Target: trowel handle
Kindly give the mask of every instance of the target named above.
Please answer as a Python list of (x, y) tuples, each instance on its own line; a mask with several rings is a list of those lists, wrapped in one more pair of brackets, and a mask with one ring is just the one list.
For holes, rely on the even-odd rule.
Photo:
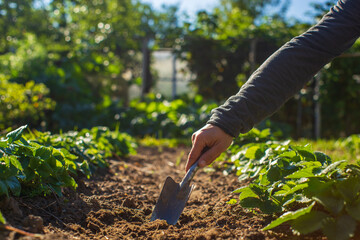
[(181, 189), (184, 185), (192, 180), (195, 174), (199, 168), (198, 165), (198, 159), (190, 168), (187, 172), (186, 174), (180, 183), (180, 187)]
[[(187, 172), (186, 174), (180, 183), (180, 187), (181, 189), (184, 185), (192, 180), (195, 174), (199, 168), (198, 165), (198, 159), (190, 168)], [(210, 147), (205, 147), (202, 151), (200, 156), (202, 156), (209, 148)]]

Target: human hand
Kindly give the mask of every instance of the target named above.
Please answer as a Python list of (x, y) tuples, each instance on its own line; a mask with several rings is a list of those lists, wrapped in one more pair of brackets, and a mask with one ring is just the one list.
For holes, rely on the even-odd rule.
[[(214, 125), (206, 124), (205, 126), (196, 132), (192, 136), (192, 147), (188, 156), (186, 167), (187, 172), (191, 166), (199, 159), (198, 164), (199, 167), (204, 167), (210, 164), (223, 152), (232, 144), (233, 137), (226, 133), (220, 128)], [(207, 149), (204, 153), (203, 151), (206, 147)]]

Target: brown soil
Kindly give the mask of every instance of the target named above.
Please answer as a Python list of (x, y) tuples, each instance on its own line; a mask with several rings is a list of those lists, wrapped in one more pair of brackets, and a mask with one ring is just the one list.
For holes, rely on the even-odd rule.
[[(293, 235), (286, 227), (277, 228), (276, 231), (260, 231), (264, 227), (272, 220), (253, 211), (246, 211), (238, 205), (230, 205), (225, 202), (232, 198), (236, 198), (232, 191), (242, 185), (235, 176), (225, 176), (219, 171), (207, 172), (199, 171), (193, 181), (196, 186), (176, 226), (169, 225), (163, 220), (149, 221), (154, 206), (167, 176), (171, 176), (175, 181), (180, 182), (184, 174), (184, 166), (189, 149), (185, 147), (157, 149), (159, 148), (140, 147), (137, 155), (118, 160), (110, 160), (110, 168), (101, 170), (89, 180), (84, 178), (77, 179), (79, 186), (76, 192), (69, 190), (64, 191), (64, 198), (60, 199), (54, 196), (30, 198), (18, 198), (2, 201), (0, 207), (10, 225), (27, 231), (41, 234), (41, 239), (184, 239), (321, 239), (313, 237), (306, 238)], [(0, 239), (39, 239), (10, 231), (0, 230)], [(180, 166), (175, 165), (181, 161)]]

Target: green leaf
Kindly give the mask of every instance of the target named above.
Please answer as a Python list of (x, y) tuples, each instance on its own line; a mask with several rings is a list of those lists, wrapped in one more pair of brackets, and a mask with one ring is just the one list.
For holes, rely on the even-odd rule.
[(3, 162), (4, 162), (7, 169), (11, 167), (10, 164), (11, 160), (10, 162), (10, 156), (5, 156), (0, 159), (2, 163)]
[(39, 157), (44, 160), (48, 160), (46, 159), (50, 158), (52, 152), (51, 148), (45, 147), (42, 146), (37, 149), (36, 148), (35, 155), (35, 156)]
[(27, 182), (31, 182), (35, 178), (36, 174), (33, 169), (29, 168), (25, 168), (24, 171), (25, 177), (26, 175), (26, 180)]
[(263, 200), (261, 207), (260, 205), (260, 209), (263, 213), (268, 214), (272, 214), (277, 212), (281, 212), (282, 211), (282, 207), (278, 205), (274, 202), (271, 200), (265, 200), (264, 202)]
[(89, 179), (91, 175), (91, 173), (88, 162), (85, 159), (80, 165), (80, 171)]
[(286, 196), (284, 195), (292, 189), (289, 185), (285, 184), (283, 185), (282, 185), (280, 189), (276, 191), (273, 195), (276, 196)]
[(267, 180), (271, 182), (274, 182), (280, 180), (282, 178), (282, 174), (280, 173), (282, 173), (279, 167), (275, 165), (276, 166), (271, 166), (269, 170), (268, 169), (266, 176), (267, 174)]
[(257, 195), (248, 187), (243, 187), (245, 188), (238, 189), (233, 192), (238, 193), (242, 193), (239, 196), (240, 201), (241, 200), (249, 197), (257, 197)]
[(63, 195), (61, 189), (61, 187), (56, 185), (50, 184), (48, 185), (50, 189), (54, 192), (60, 197), (64, 196)]
[(348, 215), (342, 215), (342, 216), (335, 218), (328, 218), (324, 220), (323, 225), (323, 231), (326, 236), (329, 240), (346, 240), (354, 236), (354, 232), (356, 227), (356, 222), (353, 218)]
[(294, 197), (294, 199), (295, 201), (303, 204), (312, 202), (313, 200), (309, 198), (308, 198), (302, 194), (296, 194)]
[(299, 184), (293, 187), (290, 187), (286, 185), (284, 185), (280, 191), (276, 192), (277, 193), (273, 195), (280, 196), (287, 196), (296, 192), (296, 191), (304, 189), (308, 187), (308, 183), (302, 183), (300, 184)]
[(21, 156), (22, 155), (31, 157), (34, 156), (33, 149), (31, 146), (21, 146), (20, 144), (19, 148), (19, 152), (21, 152)]
[(323, 205), (326, 209), (334, 214), (339, 214), (343, 208), (345, 204), (343, 199), (339, 197), (334, 195), (332, 191), (332, 188), (329, 188), (325, 191), (323, 191), (313, 197), (316, 201)]
[(11, 143), (15, 141), (20, 139), (23, 131), (26, 127), (27, 129), (27, 125), (23, 126), (22, 126), (15, 130), (8, 133), (6, 136), (8, 139), (8, 143)]
[(37, 169), (37, 167), (44, 161), (37, 157), (31, 157), (29, 163), (29, 168), (31, 168), (33, 170)]
[(316, 160), (322, 163), (322, 164), (326, 164), (331, 163), (331, 158), (327, 155), (321, 152), (315, 151), (314, 153), (316, 157)]
[(261, 198), (263, 198), (264, 199), (268, 197), (268, 194), (266, 190), (266, 187), (263, 187), (257, 184), (250, 184), (249, 187), (255, 194)]
[(288, 152), (284, 152), (277, 156), (281, 158), (286, 158), (291, 159), (296, 156), (296, 152), (294, 151), (286, 151)]
[(261, 151), (259, 146), (253, 146), (249, 148), (248, 148), (245, 154), (245, 157), (251, 159), (257, 159), (261, 158)]
[(30, 146), (29, 142), (23, 137), (20, 138), (21, 143), (25, 146)]
[(347, 160), (340, 160), (342, 161), (337, 161), (333, 163), (326, 168), (321, 172), (321, 175), (326, 175), (335, 171), (340, 170), (338, 169), (343, 169), (347, 164)]
[(63, 148), (60, 149), (61, 153), (65, 154), (64, 155), (64, 157), (70, 160), (74, 160), (78, 159), (78, 156), (75, 155), (70, 153), (67, 149)]
[(9, 196), (8, 189), (7, 185), (6, 185), (5, 181), (1, 180), (0, 181), (0, 197), (1, 195), (5, 195)]
[(21, 186), (18, 180), (15, 176), (11, 177), (9, 179), (5, 180), (5, 184), (9, 187), (11, 191), (15, 196), (19, 196), (21, 192)]
[(243, 186), (233, 191), (233, 193), (241, 193), (247, 190), (248, 189), (250, 188), (247, 186)]
[(50, 169), (56, 170), (58, 168), (62, 168), (63, 164), (54, 157), (52, 156), (51, 156), (45, 160), (49, 165), (52, 168)]
[(319, 178), (311, 178), (307, 181), (308, 185), (308, 186), (304, 191), (305, 196), (311, 198), (316, 195), (319, 194), (324, 191), (329, 191), (329, 189), (333, 186), (333, 182), (326, 182), (322, 180)]
[(63, 153), (59, 150), (55, 149), (53, 149), (52, 156), (58, 160), (62, 162), (63, 162), (65, 157)]
[(36, 169), (36, 170), (39, 174), (41, 178), (46, 178), (50, 176), (53, 172), (53, 170), (48, 163), (44, 162), (42, 162)]
[(288, 221), (296, 219), (301, 216), (305, 214), (310, 212), (315, 203), (314, 201), (310, 206), (303, 208), (293, 212), (294, 211), (290, 211), (285, 213), (265, 227), (263, 230), (268, 230), (278, 226), (283, 223)]
[(317, 171), (321, 165), (321, 163), (317, 162), (312, 162), (312, 164), (305, 167), (285, 177), (285, 178), (289, 179), (293, 179), (306, 178), (315, 177), (317, 172)]
[(65, 186), (69, 187), (73, 187), (71, 188), (76, 189), (77, 185), (76, 181), (69, 175), (68, 174), (65, 170), (62, 175), (61, 173), (61, 179), (65, 184)]
[(262, 130), (259, 135), (259, 138), (266, 138), (270, 136), (271, 135), (271, 131), (268, 127), (267, 129)]
[(348, 214), (358, 221), (360, 221), (360, 199), (357, 199), (357, 201), (351, 202), (352, 203), (346, 205), (345, 207)]
[(337, 181), (336, 183), (336, 187), (337, 189), (345, 200), (349, 202), (353, 200), (357, 197), (359, 196), (360, 186), (360, 179), (356, 174), (355, 176), (351, 176), (347, 179), (340, 181), (342, 180)]
[(258, 198), (252, 197), (246, 197), (248, 198), (244, 198), (240, 200), (240, 205), (245, 208), (261, 208), (263, 206), (263, 202)]
[(302, 234), (307, 234), (313, 232), (322, 228), (322, 222), (325, 218), (329, 216), (326, 213), (318, 211), (312, 211), (310, 212), (305, 214), (292, 221), (291, 224), (292, 228)]
[(7, 147), (8, 143), (7, 144), (7, 140), (0, 140), (0, 147), (3, 148)]
[(23, 171), (23, 168), (19, 160), (14, 156), (9, 156), (11, 164), (17, 168), (18, 170)]
[(316, 158), (314, 154), (308, 150), (304, 148), (299, 147), (298, 146), (297, 151), (304, 159), (304, 160), (309, 161), (316, 161)]
[(235, 199), (231, 199), (226, 203), (232, 205), (233, 205), (237, 203), (237, 200)]
[(0, 210), (0, 224), (6, 224), (6, 221), (1, 212)]

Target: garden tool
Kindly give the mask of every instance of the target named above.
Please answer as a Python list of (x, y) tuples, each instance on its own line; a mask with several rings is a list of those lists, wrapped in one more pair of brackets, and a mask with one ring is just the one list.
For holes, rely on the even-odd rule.
[(190, 182), (199, 168), (198, 165), (198, 161), (196, 161), (190, 168), (180, 183), (176, 183), (170, 176), (167, 177), (161, 192), (151, 216), (151, 221), (158, 219), (166, 220), (168, 224), (175, 225), (177, 222), (189, 198), (192, 191), (195, 187), (194, 184), (190, 186)]

